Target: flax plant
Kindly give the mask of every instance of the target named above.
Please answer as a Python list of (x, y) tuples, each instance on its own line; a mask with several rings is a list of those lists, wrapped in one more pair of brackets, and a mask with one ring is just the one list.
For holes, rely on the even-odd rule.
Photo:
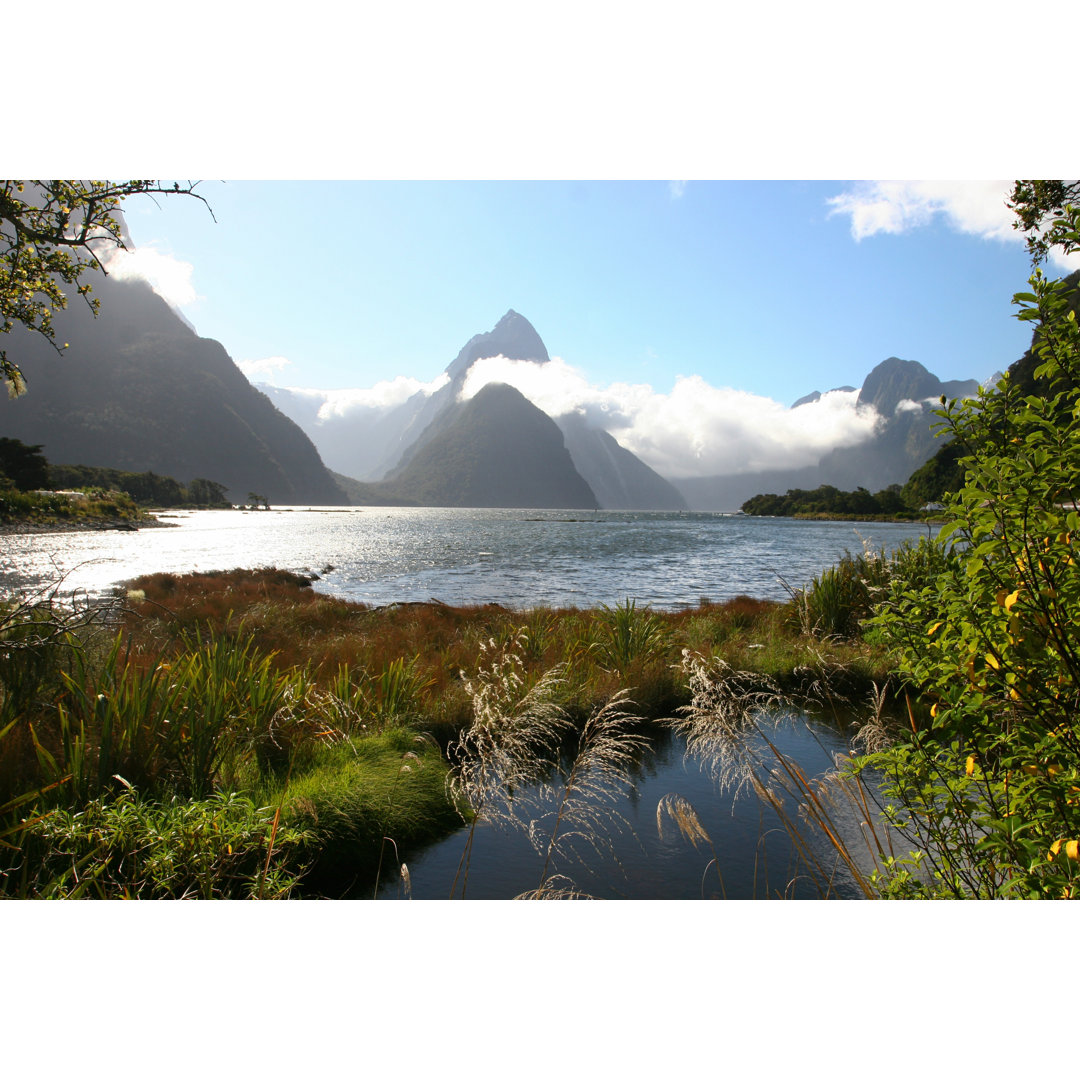
[(665, 624), (656, 616), (647, 610), (638, 610), (635, 601), (630, 599), (612, 609), (603, 604), (598, 626), (598, 637), (591, 647), (603, 669), (624, 676), (633, 665), (663, 660), (668, 648), (668, 633)]

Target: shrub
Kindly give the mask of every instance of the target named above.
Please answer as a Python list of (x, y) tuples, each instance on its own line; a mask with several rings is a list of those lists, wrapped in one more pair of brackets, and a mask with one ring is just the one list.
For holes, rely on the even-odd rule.
[[(1036, 271), (1030, 293), (1017, 294), (1021, 319), (1035, 322), (1034, 351), (1042, 362), (1035, 375), (1047, 386), (1044, 395), (1023, 395), (1008, 377), (974, 401), (952, 402), (940, 413), (956, 441), (966, 448), (964, 486), (949, 502), (937, 549), (955, 540), (960, 550), (931, 582), (913, 575), (897, 577), (876, 624), (900, 653), (901, 671), (930, 707), (929, 721), (892, 749), (870, 759), (889, 776), (894, 818), (911, 832), (933, 870), (935, 893), (954, 896), (1070, 897), (1078, 895), (1080, 828), (1080, 581), (1075, 555), (1080, 542), (1080, 334), (1065, 283), (1047, 281)], [(1080, 211), (1070, 208), (1064, 221), (1074, 242), (1080, 242)]]

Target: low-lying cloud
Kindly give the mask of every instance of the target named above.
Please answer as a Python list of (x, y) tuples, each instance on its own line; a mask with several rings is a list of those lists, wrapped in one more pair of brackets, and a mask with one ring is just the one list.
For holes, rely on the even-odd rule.
[(774, 400), (726, 387), (713, 387), (699, 376), (678, 376), (670, 393), (658, 393), (648, 384), (613, 383), (605, 387), (590, 384), (583, 373), (555, 357), (546, 365), (498, 357), (476, 361), (469, 372), (460, 397), (470, 399), (485, 385), (494, 381), (512, 385), (541, 410), (556, 418), (571, 413), (583, 414), (592, 425), (603, 428), (660, 474), (669, 477), (732, 475), (774, 468), (793, 468), (814, 464), (831, 449), (862, 443), (876, 431), (883, 420), (871, 406), (857, 406), (858, 391), (830, 391), (817, 401), (792, 409)]
[(281, 355), (252, 360), (239, 360), (235, 362), (244, 375), (250, 380), (264, 378), (289, 366), (291, 361)]
[(189, 263), (158, 251), (152, 245), (133, 249), (129, 245), (127, 249), (112, 247), (99, 254), (109, 274), (120, 280), (142, 279), (148, 282), (155, 292), (175, 308), (194, 302), (199, 297), (192, 282), (193, 265)]
[(325, 398), (318, 412), (318, 422), (325, 422), (342, 418), (358, 410), (384, 412), (403, 404), (416, 393), (432, 394), (449, 382), (449, 376), (444, 372), (430, 383), (424, 383), (412, 377), (398, 376), (391, 380), (381, 381), (368, 389), (343, 389), (317, 392)]

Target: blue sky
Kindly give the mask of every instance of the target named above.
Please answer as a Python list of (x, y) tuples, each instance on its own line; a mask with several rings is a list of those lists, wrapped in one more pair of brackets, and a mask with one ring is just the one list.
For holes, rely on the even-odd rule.
[[(786, 406), (809, 391), (859, 384), (889, 355), (920, 362), (943, 379), (987, 378), (1021, 356), (1031, 336), (1012, 316), (1011, 295), (1025, 287), (1029, 262), (1003, 202), (1013, 176), (1069, 176), (1076, 167), (1054, 101), (1071, 90), (1068, 64), (1041, 68), (1036, 101), (1001, 74), (1018, 66), (1014, 26), (938, 0), (911, 0), (900, 15), (853, 1), (723, 11), (689, 0), (655, 6), (567, 0), (511, 11), (494, 0), (383, 6), (327, 4), (300, 20), (247, 19), (244, 7), (194, 0), (182, 10), (110, 21), (112, 61), (99, 71), (109, 97), (83, 106), (116, 121), (107, 134), (92, 123), (18, 125), (14, 163), (29, 174), (249, 177), (203, 182), (216, 219), (191, 200), (131, 201), (127, 216), (137, 252), (114, 272), (146, 273), (204, 337), (217, 338), (253, 381), (301, 390), (319, 406), (319, 423), (369, 417), (435, 382), (465, 342), (513, 308), (531, 320), (556, 361), (544, 375), (493, 360), (473, 378), (511, 382), (552, 415), (571, 409), (592, 417), (662, 474), (671, 477), (809, 464), (830, 448), (862, 442), (877, 423), (849, 394), (793, 413)], [(1046, 25), (1072, 16), (1069, 4), (1048, 0), (1039, 12)], [(81, 10), (73, 0), (57, 0), (73, 19)]]
[[(488, 330), (509, 307), (530, 318), (548, 349), (597, 383), (634, 382), (667, 392), (679, 374), (788, 402), (810, 390), (860, 384), (872, 367), (890, 355), (918, 361), (943, 378), (983, 378), (1013, 362), (1025, 349), (1030, 334), (1012, 318), (1011, 293), (1023, 288), (1029, 271), (1025, 249), (1011, 232), (1003, 201), (1008, 182), (882, 188), (842, 181), (630, 181), (452, 181), (204, 182), (201, 186), (217, 220), (194, 202), (129, 203), (128, 224), (140, 254), (160, 256), (158, 281), (202, 335), (218, 339), (255, 377), (283, 385), (326, 389), (367, 387), (403, 374), (424, 382), (435, 378), (472, 334)], [(877, 220), (856, 228), (856, 208), (876, 205)]]

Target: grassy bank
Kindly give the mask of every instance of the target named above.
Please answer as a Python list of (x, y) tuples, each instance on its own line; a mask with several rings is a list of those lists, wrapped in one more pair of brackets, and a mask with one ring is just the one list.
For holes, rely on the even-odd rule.
[[(784, 605), (741, 597), (666, 614), (636, 607), (518, 611), (414, 602), (373, 608), (317, 593), (303, 576), (269, 570), (140, 577), (114, 606), (66, 613), (51, 607), (9, 606), (2, 618), (6, 651), (0, 660), (0, 839), (5, 845), (0, 892), (9, 896), (369, 896), (378, 881), (404, 876), (408, 853), (488, 811), (485, 771), (506, 769), (516, 748), (488, 743), (490, 711), (503, 737), (519, 719), (556, 718), (545, 730), (564, 744), (575, 739), (590, 753), (638, 737), (612, 731), (673, 716), (693, 700), (684, 655), (700, 655), (734, 670), (753, 672), (818, 707), (840, 709), (889, 681), (888, 653), (846, 629), (825, 629), (822, 597), (809, 592)], [(516, 757), (502, 781), (519, 786), (547, 760), (533, 745), (534, 763)]]
[(0, 490), (0, 530), (10, 533), (154, 526), (158, 524), (156, 519), (139, 507), (127, 493), (116, 491), (57, 492), (41, 491), (20, 491), (10, 488)]

